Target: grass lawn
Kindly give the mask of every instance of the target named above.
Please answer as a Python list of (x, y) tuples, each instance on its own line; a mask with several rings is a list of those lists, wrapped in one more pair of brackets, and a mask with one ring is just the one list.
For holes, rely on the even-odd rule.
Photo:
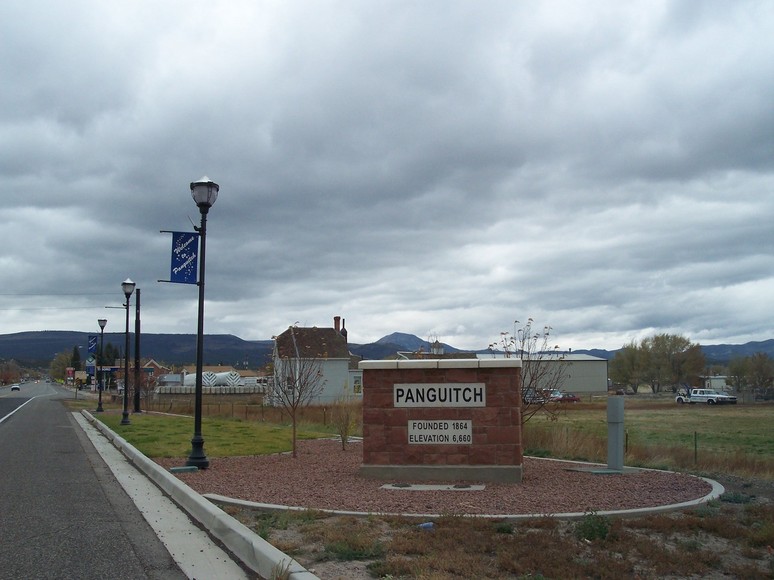
[[(121, 412), (108, 412), (94, 415), (112, 430), (121, 436), (148, 457), (185, 457), (190, 453), (194, 424), (193, 418), (143, 413), (130, 415), (131, 425), (121, 426)], [(203, 418), (202, 431), (205, 441), (207, 455), (212, 457), (243, 456), (274, 453), (290, 451), (292, 446), (290, 426), (253, 421), (247, 422), (235, 419)], [(299, 440), (330, 436), (330, 433), (300, 427), (298, 433)]]
[[(677, 405), (670, 401), (655, 404), (626, 398), (624, 425), (627, 442), (626, 464), (662, 468), (677, 468), (689, 470), (721, 469), (727, 473), (754, 473), (761, 477), (772, 477), (774, 470), (774, 406), (766, 404), (744, 405)], [(607, 456), (607, 418), (605, 405), (568, 405), (553, 421), (538, 414), (526, 424), (524, 433), (525, 453), (563, 458), (605, 461)]]
[(688, 446), (693, 447), (695, 432), (700, 450), (724, 453), (741, 453), (774, 458), (774, 407), (766, 405), (734, 405), (730, 406), (684, 405), (657, 411), (633, 410), (625, 415), (626, 426), (631, 437), (644, 444)]

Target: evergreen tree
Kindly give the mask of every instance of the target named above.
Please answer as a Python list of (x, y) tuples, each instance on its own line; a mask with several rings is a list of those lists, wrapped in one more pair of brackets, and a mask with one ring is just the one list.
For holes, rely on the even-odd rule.
[(70, 366), (76, 370), (74, 371), (81, 371), (81, 360), (80, 351), (78, 346), (74, 346), (70, 362)]

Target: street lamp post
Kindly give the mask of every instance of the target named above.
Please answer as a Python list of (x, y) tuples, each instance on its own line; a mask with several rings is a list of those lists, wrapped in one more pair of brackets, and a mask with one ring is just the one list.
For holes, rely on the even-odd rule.
[(125, 306), (126, 312), (125, 341), (124, 364), (124, 378), (123, 401), (123, 407), (121, 425), (130, 425), (128, 409), (128, 388), (129, 366), (129, 314), (130, 298), (135, 288), (135, 283), (128, 278), (121, 284), (126, 300)]
[(135, 294), (136, 311), (135, 309), (135, 345), (134, 360), (135, 364), (134, 375), (134, 413), (141, 413), (140, 402), (141, 389), (140, 360), (140, 305), (141, 291), (138, 287)]
[(191, 441), (192, 447), (186, 465), (206, 469), (210, 466), (204, 451), (204, 440), (201, 429), (202, 417), (202, 404), (203, 346), (205, 271), (206, 239), (206, 225), (208, 210), (215, 203), (220, 187), (206, 176), (190, 184), (191, 194), (200, 211), (201, 217), (201, 225), (197, 230), (200, 236), (199, 274), (198, 287), (198, 318), (195, 389), (195, 415), (194, 434)]
[(102, 403), (102, 395), (104, 388), (104, 371), (103, 367), (104, 357), (104, 329), (107, 323), (107, 319), (98, 319), (98, 323), (100, 328), (100, 350), (97, 362), (99, 366), (98, 402), (96, 412), (102, 412), (104, 411)]

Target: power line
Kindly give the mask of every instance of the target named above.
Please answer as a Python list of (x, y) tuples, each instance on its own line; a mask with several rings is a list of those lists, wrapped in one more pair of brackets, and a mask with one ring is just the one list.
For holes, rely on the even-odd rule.
[(82, 307), (31, 307), (9, 308), (0, 308), (0, 311), (18, 311), (41, 310), (86, 310), (86, 309), (90, 310), (96, 308), (101, 308), (98, 306), (84, 306)]
[(109, 295), (113, 295), (118, 293), (116, 292), (92, 292), (88, 293), (80, 292), (74, 292), (70, 293), (64, 292), (58, 292), (56, 293), (0, 293), (0, 296), (37, 296), (41, 297), (60, 296), (86, 296)]

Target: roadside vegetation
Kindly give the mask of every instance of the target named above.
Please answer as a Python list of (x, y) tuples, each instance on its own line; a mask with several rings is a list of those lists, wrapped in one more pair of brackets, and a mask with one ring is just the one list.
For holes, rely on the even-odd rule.
[(460, 579), (475, 578), (628, 578), (699, 577), (771, 578), (774, 573), (774, 560), (770, 547), (774, 541), (774, 505), (757, 503), (753, 496), (737, 494), (687, 512), (632, 518), (608, 518), (592, 513), (573, 521), (545, 518), (515, 523), (501, 520), (470, 519), (449, 515), (432, 522), (432, 529), (411, 518), (375, 516), (360, 518), (349, 516), (332, 516), (315, 511), (272, 513), (226, 508), (234, 515), (282, 551), (292, 556), (322, 578), (386, 578)]

